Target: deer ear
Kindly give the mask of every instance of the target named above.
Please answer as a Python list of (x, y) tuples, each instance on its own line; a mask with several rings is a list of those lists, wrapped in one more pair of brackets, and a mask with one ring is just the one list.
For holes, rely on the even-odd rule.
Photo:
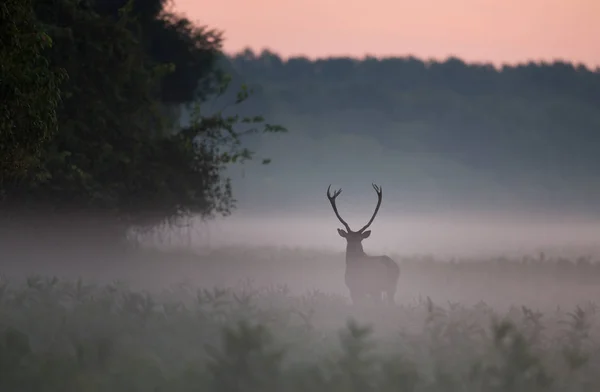
[(365, 239), (369, 237), (371, 233), (371, 230), (368, 230), (362, 233), (362, 238)]
[(346, 238), (348, 233), (345, 231), (341, 229), (337, 229), (338, 233), (341, 237)]

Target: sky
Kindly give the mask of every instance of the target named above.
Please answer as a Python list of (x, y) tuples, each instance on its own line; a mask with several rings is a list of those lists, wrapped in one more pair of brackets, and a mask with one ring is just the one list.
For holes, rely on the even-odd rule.
[(566, 60), (587, 65), (593, 68), (600, 66), (600, 48), (597, 44), (600, 33), (600, 0), (422, 0), (416, 1), (382, 0), (226, 0), (203, 2), (196, 0), (174, 0), (174, 8), (195, 22), (223, 31), (225, 39), (224, 49), (228, 53), (234, 53), (248, 47), (258, 51), (267, 48), (285, 57), (303, 55), (311, 58), (335, 56), (396, 56), (413, 55), (422, 59), (444, 59), (452, 55), (470, 62), (490, 62), (496, 65), (521, 63), (532, 60), (542, 61)]

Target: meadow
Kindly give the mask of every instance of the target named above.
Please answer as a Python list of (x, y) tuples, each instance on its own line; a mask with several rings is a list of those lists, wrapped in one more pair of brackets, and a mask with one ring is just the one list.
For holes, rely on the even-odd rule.
[(98, 266), (99, 260), (48, 264), (3, 263), (0, 301), (0, 390), (7, 391), (307, 391), (593, 391), (600, 387), (599, 313), (595, 301), (600, 293), (600, 265), (593, 256), (569, 257), (540, 254), (516, 258), (500, 257), (477, 260), (439, 260), (431, 256), (394, 256), (402, 267), (396, 306), (376, 305), (358, 307), (350, 305), (343, 282), (344, 254), (309, 249), (228, 247), (203, 252), (135, 250), (123, 260)]

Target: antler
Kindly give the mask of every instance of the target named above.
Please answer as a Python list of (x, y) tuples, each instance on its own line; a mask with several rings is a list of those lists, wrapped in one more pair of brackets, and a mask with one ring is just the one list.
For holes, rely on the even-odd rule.
[(357, 232), (361, 233), (367, 229), (372, 223), (379, 210), (382, 200), (382, 187), (379, 187), (373, 183), (372, 186), (376, 192), (378, 197), (378, 200), (376, 208), (371, 218), (367, 224)]
[(343, 220), (339, 214), (335, 203), (335, 199), (341, 194), (342, 189), (335, 191), (334, 192), (333, 197), (330, 193), (330, 189), (331, 185), (330, 184), (327, 190), (327, 196), (330, 202), (335, 214), (339, 220), (345, 227), (348, 232), (352, 232), (348, 224)]

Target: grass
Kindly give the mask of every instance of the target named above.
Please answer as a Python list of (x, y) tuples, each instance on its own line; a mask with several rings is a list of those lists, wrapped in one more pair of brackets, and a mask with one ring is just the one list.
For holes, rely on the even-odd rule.
[[(5, 278), (0, 288), (0, 391), (320, 391), (596, 391), (600, 385), (600, 375), (596, 370), (600, 364), (598, 310), (587, 290), (590, 283), (600, 272), (600, 267), (591, 261), (522, 259), (480, 263), (457, 261), (451, 263), (421, 258), (403, 258), (401, 285), (422, 288), (409, 299), (401, 291), (397, 306), (350, 307), (342, 289), (337, 294), (322, 288), (302, 290), (304, 283), (292, 290), (290, 286), (303, 271), (302, 281), (342, 272), (340, 255), (297, 250), (229, 249), (199, 257), (188, 254), (171, 255), (171, 261), (155, 253), (144, 254), (150, 270), (171, 271), (183, 263), (182, 276), (188, 275), (192, 264), (208, 275), (242, 270), (237, 284), (221, 285), (209, 275), (204, 286), (189, 283), (151, 289), (115, 282), (90, 283), (89, 279), (56, 278), (49, 274)], [(556, 306), (550, 299), (543, 311), (527, 303), (544, 294), (544, 286), (571, 293), (578, 290), (585, 294), (573, 297), (570, 306)], [(451, 295), (458, 285), (470, 297), (487, 285), (489, 301), (482, 301), (483, 294), (461, 302)], [(516, 290), (524, 301), (503, 301), (504, 307), (495, 304)], [(453, 287), (445, 292), (432, 288), (444, 284)], [(254, 271), (256, 280), (239, 280)], [(271, 279), (259, 280), (269, 270)]]

